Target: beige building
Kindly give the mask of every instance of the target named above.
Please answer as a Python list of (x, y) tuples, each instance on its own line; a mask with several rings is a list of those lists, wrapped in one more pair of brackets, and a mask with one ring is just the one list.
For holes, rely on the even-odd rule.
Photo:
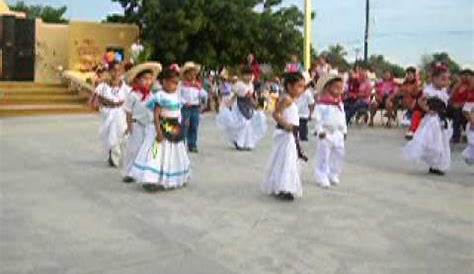
[(33, 81), (39, 83), (59, 83), (61, 80), (59, 71), (67, 70), (87, 72), (98, 63), (102, 61), (106, 52), (111, 51), (119, 52), (127, 61), (130, 57), (130, 47), (140, 34), (137, 26), (126, 24), (113, 24), (93, 22), (77, 22), (73, 21), (68, 24), (53, 24), (45, 23), (38, 19), (34, 20), (26, 18), (24, 13), (11, 12), (3, 0), (0, 1), (0, 80), (13, 81)]

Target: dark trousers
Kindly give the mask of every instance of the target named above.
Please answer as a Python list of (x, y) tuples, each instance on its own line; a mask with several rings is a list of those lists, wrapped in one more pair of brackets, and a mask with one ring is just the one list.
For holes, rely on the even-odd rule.
[(182, 107), (182, 119), (183, 133), (189, 150), (190, 149), (197, 149), (198, 129), (200, 121), (200, 106), (193, 106), (191, 107)]
[(353, 117), (357, 114), (362, 111), (366, 111), (370, 108), (369, 107), (368, 103), (364, 101), (358, 100), (359, 101), (351, 102), (346, 101), (344, 104), (345, 104), (346, 120), (346, 121), (349, 125)]
[(306, 118), (300, 118), (299, 121), (299, 137), (301, 141), (308, 141), (308, 119)]
[(462, 108), (457, 108), (451, 107), (449, 110), (449, 115), (452, 119), (453, 123), (453, 132), (452, 141), (455, 142), (459, 142), (461, 138), (461, 131), (466, 125), (467, 121), (464, 115), (463, 116)]

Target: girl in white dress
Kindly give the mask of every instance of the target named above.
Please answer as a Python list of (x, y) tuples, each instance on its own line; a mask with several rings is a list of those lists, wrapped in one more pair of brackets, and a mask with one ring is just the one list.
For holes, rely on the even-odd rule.
[(124, 183), (130, 183), (134, 181), (131, 172), (133, 164), (144, 141), (146, 128), (153, 124), (153, 112), (146, 106), (153, 98), (152, 87), (157, 76), (161, 70), (161, 65), (158, 63), (149, 63), (136, 66), (132, 70), (128, 72), (126, 78), (130, 79), (132, 86), (132, 90), (128, 95), (125, 101), (124, 106), (127, 118), (127, 129), (126, 133), (129, 135), (123, 159), (122, 174)]
[(463, 111), (469, 113), (468, 118), (468, 123), (466, 127), (466, 132), (468, 143), (468, 144), (462, 155), (463, 155), (465, 162), (469, 165), (474, 165), (474, 104), (470, 103), (472, 104), (466, 104), (463, 109)]
[(413, 139), (404, 147), (404, 153), (407, 158), (413, 161), (420, 162), (424, 162), (429, 168), (429, 173), (441, 176), (449, 169), (451, 160), (450, 140), (453, 132), (451, 123), (447, 118), (447, 108), (449, 97), (447, 90), (450, 80), (450, 74), (448, 68), (442, 64), (436, 64), (433, 69), (431, 77), (432, 83), (425, 88), (422, 96), (418, 102), (420, 106), (426, 113), (422, 120), (420, 125), (415, 134)]
[(101, 114), (101, 122), (100, 133), (105, 149), (109, 165), (112, 167), (117, 167), (120, 163), (122, 152), (122, 146), (124, 139), (126, 128), (126, 116), (123, 106), (126, 96), (130, 92), (130, 88), (126, 83), (121, 80), (123, 73), (123, 67), (119, 64), (113, 64), (109, 72), (110, 76), (110, 81), (99, 85), (96, 90), (99, 100), (101, 106), (100, 110)]
[(267, 129), (266, 116), (262, 110), (257, 109), (257, 102), (253, 85), (251, 71), (247, 69), (244, 69), (243, 74), (243, 81), (238, 81), (234, 86), (234, 92), (233, 99), (224, 105), (216, 119), (217, 124), (224, 134), (227, 140), (230, 144), (234, 145), (237, 150), (244, 151), (249, 151), (254, 149), (258, 143), (265, 135)]
[(315, 121), (316, 133), (318, 137), (316, 155), (315, 177), (318, 184), (323, 188), (327, 188), (333, 185), (339, 185), (345, 153), (345, 138), (347, 134), (347, 127), (343, 103), (341, 97), (343, 93), (344, 87), (343, 79), (336, 75), (326, 74), (319, 79), (317, 85), (317, 90), (319, 97), (315, 110)]
[(268, 165), (265, 178), (261, 186), (264, 193), (275, 196), (283, 200), (292, 201), (295, 197), (301, 197), (303, 192), (300, 175), (299, 160), (308, 161), (300, 147), (298, 138), (299, 116), (296, 101), (301, 94), (305, 91), (305, 80), (301, 72), (291, 73), (286, 75), (284, 85), (286, 93), (279, 98), (273, 117), (277, 124), (277, 128), (274, 134), (274, 141), (273, 150)]
[(163, 84), (163, 89), (154, 94), (147, 106), (154, 112), (154, 123), (150, 125), (146, 128), (144, 142), (134, 163), (131, 174), (144, 188), (147, 191), (155, 191), (161, 189), (169, 189), (182, 187), (188, 182), (191, 174), (190, 161), (187, 154), (181, 123), (181, 109), (182, 107), (180, 95), (178, 92), (179, 74), (174, 70), (168, 68), (163, 71), (161, 77)]

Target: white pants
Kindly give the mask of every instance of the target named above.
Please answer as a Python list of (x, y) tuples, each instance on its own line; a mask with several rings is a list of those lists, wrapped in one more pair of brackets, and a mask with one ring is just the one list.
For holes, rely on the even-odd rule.
[(124, 135), (126, 128), (126, 121), (125, 112), (120, 108), (115, 108), (107, 109), (103, 108), (101, 113), (102, 121), (100, 130), (101, 138), (104, 144), (105, 151), (108, 157), (110, 157), (114, 164), (118, 166), (121, 158)]
[(331, 181), (337, 181), (342, 171), (344, 158), (345, 154), (344, 139), (344, 134), (341, 132), (335, 132), (327, 135), (324, 139), (319, 139), (317, 143), (315, 175), (317, 182), (322, 186), (329, 186)]
[(133, 130), (128, 138), (125, 151), (123, 157), (122, 176), (127, 177), (125, 176), (131, 177), (131, 171), (134, 162), (139, 152), (141, 147), (144, 142), (145, 134), (145, 126), (135, 122), (133, 125)]

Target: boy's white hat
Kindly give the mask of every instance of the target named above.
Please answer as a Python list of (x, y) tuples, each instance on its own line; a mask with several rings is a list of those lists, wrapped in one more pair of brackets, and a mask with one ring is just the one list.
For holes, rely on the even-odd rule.
[(151, 71), (153, 75), (153, 79), (156, 79), (159, 74), (160, 74), (162, 70), (162, 66), (160, 63), (156, 62), (150, 62), (141, 64), (135, 66), (127, 72), (124, 76), (124, 80), (129, 84), (130, 84), (134, 81), (138, 74), (139, 74), (144, 71), (149, 70)]
[(322, 94), (323, 90), (328, 83), (332, 80), (338, 78), (342, 79), (342, 77), (337, 74), (333, 73), (327, 73), (327, 74), (323, 76), (317, 81), (316, 88), (316, 93), (318, 94)]
[(196, 70), (196, 72), (199, 72), (201, 70), (201, 66), (191, 61), (190, 62), (186, 62), (182, 68), (181, 69), (182, 74), (185, 74), (187, 71), (192, 70)]

